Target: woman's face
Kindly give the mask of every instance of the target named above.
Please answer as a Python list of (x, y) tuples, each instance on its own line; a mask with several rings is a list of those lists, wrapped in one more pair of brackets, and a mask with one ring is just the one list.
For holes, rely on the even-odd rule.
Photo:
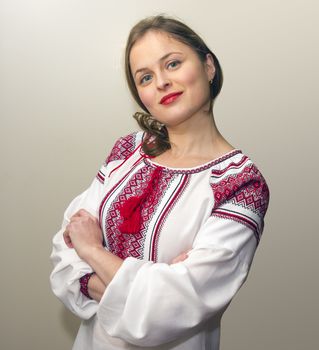
[(209, 109), (210, 97), (209, 81), (214, 77), (215, 70), (211, 56), (207, 55), (206, 62), (202, 62), (194, 50), (185, 44), (178, 41), (166, 33), (162, 32), (149, 31), (140, 39), (135, 43), (131, 50), (130, 57), (130, 64), (132, 73), (140, 99), (153, 117), (168, 127), (177, 125), (186, 121), (203, 115)]

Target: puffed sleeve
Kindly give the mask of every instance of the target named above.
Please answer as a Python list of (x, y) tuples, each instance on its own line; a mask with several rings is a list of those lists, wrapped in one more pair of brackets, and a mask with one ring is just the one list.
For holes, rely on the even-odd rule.
[(63, 238), (63, 234), (65, 227), (70, 221), (70, 217), (80, 209), (85, 209), (95, 216), (97, 216), (97, 210), (96, 203), (101, 191), (102, 185), (96, 178), (89, 188), (73, 200), (65, 211), (61, 229), (57, 232), (53, 238), (53, 248), (50, 258), (53, 265), (53, 270), (50, 276), (51, 287), (53, 292), (63, 303), (68, 309), (78, 316), (84, 319), (90, 318), (97, 310), (97, 303), (83, 295), (80, 291), (79, 279), (86, 274), (92, 272), (91, 268), (87, 263), (80, 259), (75, 250), (67, 247)]
[[(109, 335), (120, 338), (125, 341), (140, 346), (156, 346), (182, 337), (194, 328), (206, 321), (219, 318), (246, 279), (255, 251), (258, 241), (255, 237), (260, 237), (263, 226), (263, 219), (268, 203), (269, 194), (267, 186), (256, 168), (249, 167), (242, 171), (250, 174), (242, 174), (241, 180), (236, 182), (229, 178), (232, 187), (226, 189), (221, 197), (221, 187), (213, 180), (212, 189), (216, 191), (215, 205), (211, 214), (199, 231), (186, 260), (175, 264), (156, 263), (140, 260), (130, 257), (126, 259), (107, 288), (100, 303), (97, 315), (100, 324)], [(253, 196), (254, 205), (250, 196)], [(230, 215), (225, 214), (228, 210)]]
[(61, 229), (57, 232), (53, 238), (53, 248), (50, 258), (53, 265), (53, 270), (50, 276), (51, 287), (53, 292), (63, 303), (67, 308), (82, 319), (87, 319), (97, 312), (98, 302), (88, 298), (80, 292), (80, 286), (79, 279), (88, 273), (92, 273), (92, 269), (87, 263), (80, 259), (75, 250), (67, 247), (63, 238), (63, 234), (65, 227), (70, 221), (70, 217), (80, 209), (84, 209), (90, 212), (94, 216), (98, 217), (98, 210), (105, 185), (111, 171), (124, 161), (133, 153), (136, 148), (139, 134), (134, 133), (117, 140), (112, 149), (89, 188), (73, 200), (65, 211)]

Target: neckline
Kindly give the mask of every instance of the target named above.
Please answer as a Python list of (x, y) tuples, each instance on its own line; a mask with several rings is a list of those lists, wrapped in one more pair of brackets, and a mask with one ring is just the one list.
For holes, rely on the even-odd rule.
[(153, 161), (151, 157), (147, 156), (141, 149), (141, 154), (143, 157), (144, 162), (148, 165), (156, 168), (160, 168), (165, 171), (167, 171), (173, 173), (179, 173), (186, 174), (197, 173), (205, 170), (232, 157), (237, 154), (241, 153), (243, 152), (239, 149), (236, 148), (232, 150), (227, 152), (221, 156), (200, 165), (193, 167), (184, 168), (170, 167), (162, 165)]

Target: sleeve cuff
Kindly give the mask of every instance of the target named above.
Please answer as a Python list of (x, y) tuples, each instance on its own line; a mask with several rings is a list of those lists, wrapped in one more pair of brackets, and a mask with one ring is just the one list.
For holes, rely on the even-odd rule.
[(92, 276), (95, 273), (93, 272), (86, 274), (79, 279), (80, 286), (80, 290), (83, 295), (90, 299), (92, 299), (90, 295), (89, 296), (88, 288), (88, 284), (89, 280)]

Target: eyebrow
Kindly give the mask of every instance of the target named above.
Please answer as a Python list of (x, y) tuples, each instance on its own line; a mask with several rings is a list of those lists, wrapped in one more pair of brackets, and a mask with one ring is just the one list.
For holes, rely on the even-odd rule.
[[(166, 54), (159, 59), (158, 62), (161, 62), (170, 56), (170, 55), (175, 54), (182, 54), (182, 52), (170, 52)], [(137, 73), (147, 70), (149, 68), (141, 68), (135, 71), (137, 72), (134, 73), (134, 77), (136, 77)]]

